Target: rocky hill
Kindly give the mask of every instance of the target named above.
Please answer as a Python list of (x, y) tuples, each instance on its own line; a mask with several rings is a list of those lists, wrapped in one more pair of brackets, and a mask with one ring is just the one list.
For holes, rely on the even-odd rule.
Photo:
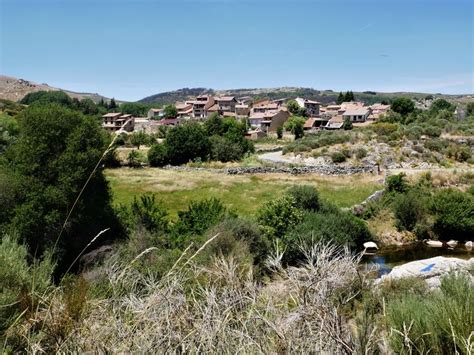
[(76, 98), (80, 100), (85, 98), (89, 98), (98, 103), (102, 99), (107, 100), (109, 99), (96, 93), (82, 93), (65, 90), (58, 88), (52, 87), (44, 83), (40, 84), (30, 81), (2, 75), (0, 75), (0, 99), (4, 99), (14, 101), (19, 101), (26, 95), (29, 93), (39, 91), (56, 91), (60, 90), (63, 91), (73, 98)]
[[(138, 101), (143, 103), (160, 105), (173, 103), (177, 101), (185, 101), (200, 94), (223, 95), (227, 95), (239, 97), (249, 96), (253, 98), (266, 98), (275, 99), (303, 97), (314, 100), (320, 101), (324, 104), (328, 104), (336, 101), (339, 92), (331, 90), (319, 90), (311, 88), (295, 87), (281, 87), (277, 88), (263, 88), (241, 89), (216, 90), (204, 88), (185, 88), (174, 91), (165, 92), (146, 97)], [(450, 101), (463, 102), (467, 100), (472, 100), (473, 95), (451, 95), (405, 92), (400, 92), (386, 93), (371, 91), (366, 91), (362, 92), (354, 92), (355, 98), (368, 104), (380, 102), (402, 96), (407, 96), (419, 100), (428, 97), (449, 99)]]

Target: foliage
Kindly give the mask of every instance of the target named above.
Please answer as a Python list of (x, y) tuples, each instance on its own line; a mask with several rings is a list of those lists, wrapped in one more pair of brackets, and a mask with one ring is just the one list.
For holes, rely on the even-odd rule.
[[(48, 105), (33, 105), (24, 110), (19, 118), (20, 132), (17, 142), (7, 150), (8, 168), (7, 174), (12, 176), (10, 189), (15, 192), (16, 196), (11, 218), (0, 223), (8, 223), (12, 229), (16, 230), (29, 249), (39, 255), (49, 246), (54, 243), (62, 231), (62, 235), (58, 247), (70, 257), (74, 256), (100, 231), (106, 228), (111, 228), (116, 231), (109, 233), (109, 237), (116, 236), (118, 232), (111, 207), (108, 186), (101, 169), (93, 170), (106, 148), (107, 137), (94, 119), (55, 104)], [(92, 174), (88, 184), (63, 230), (63, 224), (70, 209), (90, 174)]]
[(287, 194), (291, 196), (294, 199), (296, 207), (302, 210), (311, 211), (318, 211), (321, 207), (321, 203), (319, 195), (317, 190), (313, 186), (307, 185), (295, 185), (288, 189)]
[(148, 152), (148, 161), (151, 167), (161, 167), (166, 165), (169, 163), (169, 159), (168, 155), (167, 146), (166, 144), (156, 144), (152, 145)]
[(361, 147), (357, 149), (355, 154), (357, 159), (360, 159), (358, 160), (365, 158), (367, 155), (367, 151), (366, 149)]
[(303, 137), (304, 133), (304, 127), (305, 119), (301, 117), (296, 116), (292, 116), (285, 122), (284, 127), (287, 130), (294, 134), (295, 138), (295, 139), (299, 139)]
[(17, 119), (10, 116), (6, 114), (0, 114), (0, 153), (4, 153), (7, 147), (13, 143), (16, 139), (19, 133), (19, 127)]
[(400, 174), (388, 176), (386, 180), (387, 190), (390, 192), (405, 193), (408, 189), (408, 184), (406, 180), (406, 176), (404, 173), (400, 173)]
[(435, 217), (433, 229), (438, 234), (440, 239), (448, 240), (451, 239), (462, 241), (469, 240), (470, 236), (474, 235), (474, 196), (468, 193), (464, 193), (453, 189), (447, 189), (437, 192), (434, 197), (430, 208)]
[(224, 137), (218, 136), (213, 136), (210, 138), (211, 148), (211, 156), (212, 160), (220, 161), (222, 162), (237, 161), (241, 160), (244, 153), (242, 146), (237, 143), (230, 140)]
[(166, 105), (163, 109), (163, 117), (166, 118), (173, 118), (177, 117), (178, 113), (177, 109), (175, 105)]
[(258, 222), (262, 227), (265, 235), (271, 239), (283, 237), (286, 232), (300, 223), (302, 219), (302, 212), (298, 209), (296, 201), (294, 197), (287, 195), (274, 200), (271, 200), (264, 204), (258, 216)]
[(396, 218), (396, 225), (398, 229), (403, 230), (414, 231), (416, 226), (424, 220), (425, 216), (425, 210), (426, 202), (422, 195), (416, 191), (410, 191), (405, 194), (399, 194), (396, 198), (393, 205), (395, 220)]
[(214, 225), (220, 221), (225, 217), (227, 211), (221, 201), (215, 198), (212, 198), (200, 201), (191, 201), (186, 211), (178, 211), (178, 220), (172, 228), (172, 242), (174, 246), (182, 248), (186, 247), (186, 241), (190, 235), (201, 235)]
[(161, 202), (157, 202), (155, 194), (142, 194), (139, 198), (135, 197), (133, 201), (129, 206), (121, 205), (118, 210), (118, 216), (123, 223), (129, 230), (140, 229), (144, 229), (152, 233), (161, 232), (167, 232), (169, 227), (168, 213), (163, 207)]
[(345, 130), (351, 130), (353, 129), (353, 125), (351, 120), (348, 118), (344, 119), (344, 120), (342, 128)]
[(149, 109), (149, 106), (141, 103), (135, 102), (125, 102), (127, 103), (122, 103), (120, 106), (120, 111), (125, 114), (130, 114), (135, 117), (141, 117), (146, 116)]
[(165, 145), (166, 144), (170, 164), (177, 165), (183, 164), (198, 158), (202, 160), (207, 160), (211, 152), (211, 145), (208, 137), (203, 127), (197, 123), (189, 123), (181, 125), (175, 127), (168, 132)]
[(289, 100), (286, 104), (288, 110), (291, 114), (296, 115), (299, 113), (300, 107), (296, 100)]
[(145, 132), (141, 131), (137, 132), (135, 132), (131, 134), (130, 141), (131, 145), (137, 147), (135, 148), (140, 149), (140, 146), (143, 145), (147, 144), (150, 141), (149, 138)]
[(473, 349), (469, 349), (468, 340), (474, 327), (474, 320), (472, 316), (474, 309), (474, 292), (472, 284), (467, 276), (451, 274), (442, 278), (440, 290), (427, 295), (411, 294), (400, 296), (388, 302), (386, 308), (388, 328), (392, 330), (390, 334), (390, 345), (396, 353), (436, 353), (443, 354), (452, 353), (469, 354)]
[(139, 167), (140, 166), (139, 155), (137, 151), (135, 150), (131, 150), (128, 155), (127, 158), (128, 165), (133, 168)]
[(474, 115), (474, 102), (469, 102), (466, 107), (466, 114), (467, 116), (471, 116)]
[(283, 128), (281, 125), (279, 128), (278, 126), (276, 133), (277, 131), (277, 137), (278, 139), (282, 139), (283, 137)]
[(26, 319), (33, 313), (40, 299), (52, 284), (52, 276), (55, 266), (52, 260), (50, 253), (46, 253), (42, 260), (35, 260), (34, 263), (30, 263), (26, 246), (22, 245), (13, 237), (9, 235), (3, 235), (0, 241), (0, 341), (5, 345), (5, 336), (11, 335), (6, 331), (15, 321), (20, 315)]
[(341, 163), (346, 161), (346, 155), (345, 155), (341, 152), (337, 151), (331, 154), (331, 159), (333, 163)]
[(434, 114), (437, 114), (444, 110), (446, 110), (451, 113), (455, 111), (456, 107), (455, 106), (444, 99), (436, 99), (431, 105), (429, 111)]
[(405, 97), (402, 97), (394, 99), (391, 105), (391, 110), (402, 115), (402, 116), (406, 116), (415, 110), (415, 106), (414, 101), (409, 98)]

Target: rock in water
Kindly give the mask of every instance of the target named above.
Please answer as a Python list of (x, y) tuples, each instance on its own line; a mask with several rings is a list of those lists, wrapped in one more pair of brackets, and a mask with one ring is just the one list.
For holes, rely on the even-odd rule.
[(378, 249), (378, 247), (376, 243), (374, 242), (365, 242), (363, 245), (365, 249)]
[(439, 287), (441, 281), (441, 277), (448, 274), (450, 271), (462, 272), (469, 276), (472, 282), (474, 278), (469, 274), (468, 270), (474, 266), (474, 258), (467, 260), (456, 258), (450, 258), (439, 256), (438, 257), (410, 262), (393, 268), (391, 272), (386, 275), (382, 276), (382, 280), (397, 279), (411, 277), (417, 277), (426, 280), (426, 281), (430, 287)]
[(444, 244), (440, 241), (431, 240), (427, 240), (426, 243), (428, 246), (433, 247), (442, 247), (443, 245)]

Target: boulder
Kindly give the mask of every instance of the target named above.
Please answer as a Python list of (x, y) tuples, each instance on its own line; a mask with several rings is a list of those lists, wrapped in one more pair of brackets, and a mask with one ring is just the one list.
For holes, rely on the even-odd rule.
[(467, 241), (465, 244), (466, 249), (471, 250), (474, 248), (474, 242), (470, 241)]
[(430, 240), (428, 240), (424, 242), (426, 243), (426, 244), (431, 247), (436, 247), (436, 248), (444, 246), (442, 245), (444, 244), (440, 241)]
[(449, 247), (453, 247), (453, 248), (457, 246), (458, 242), (454, 240), (451, 240), (447, 242), (447, 244)]
[(378, 249), (378, 247), (376, 243), (371, 241), (367, 242), (366, 241), (363, 245), (365, 249)]
[(393, 268), (387, 275), (383, 275), (381, 279), (382, 280), (398, 279), (410, 277), (417, 277), (426, 280), (430, 287), (439, 287), (441, 281), (441, 277), (451, 272), (456, 272), (463, 273), (470, 277), (472, 283), (474, 279), (469, 273), (469, 271), (474, 265), (474, 258), (467, 260), (439, 256), (437, 257), (410, 262)]

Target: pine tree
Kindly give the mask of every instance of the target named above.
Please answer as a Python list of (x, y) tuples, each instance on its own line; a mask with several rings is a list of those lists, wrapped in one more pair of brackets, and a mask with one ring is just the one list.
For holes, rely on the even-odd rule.
[(340, 92), (337, 99), (336, 103), (339, 105), (343, 103), (341, 102), (344, 102), (344, 98), (345, 98), (343, 94), (341, 93), (343, 92)]
[(110, 101), (108, 108), (109, 109), (111, 109), (112, 110), (117, 108), (117, 105), (114, 98), (113, 97)]

